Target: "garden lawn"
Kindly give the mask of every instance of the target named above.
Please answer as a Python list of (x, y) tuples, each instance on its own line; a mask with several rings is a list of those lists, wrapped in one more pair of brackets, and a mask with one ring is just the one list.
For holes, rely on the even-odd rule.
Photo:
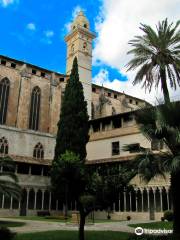
[(147, 223), (139, 224), (129, 224), (128, 226), (136, 228), (136, 227), (140, 227), (148, 229), (163, 229), (172, 230), (173, 226), (173, 223), (171, 222), (160, 221), (158, 222)]
[(24, 222), (20, 222), (6, 221), (0, 221), (0, 227), (20, 227), (25, 225), (25, 223)]
[[(18, 234), (15, 238), (15, 240), (78, 240), (78, 231), (49, 231), (47, 232), (34, 233)], [(85, 232), (86, 240), (127, 240), (130, 235), (131, 234), (126, 233), (109, 231), (87, 231)]]

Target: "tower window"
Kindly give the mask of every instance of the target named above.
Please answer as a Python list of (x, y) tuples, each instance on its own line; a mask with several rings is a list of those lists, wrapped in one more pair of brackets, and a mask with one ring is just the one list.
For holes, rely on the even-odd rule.
[(92, 89), (92, 92), (96, 92), (96, 88), (94, 86)]
[(132, 99), (129, 99), (129, 103), (133, 104), (132, 103)]
[(45, 77), (45, 73), (43, 72), (41, 72), (41, 77)]
[(32, 69), (32, 74), (36, 75), (34, 74), (36, 74), (36, 70), (34, 69)]
[(84, 28), (87, 28), (87, 24), (84, 24)]
[(117, 94), (114, 94), (114, 99), (117, 99)]
[(6, 61), (5, 60), (1, 60), (1, 63), (2, 65), (6, 65)]
[(8, 78), (5, 78), (1, 80), (0, 85), (0, 124), (5, 124), (6, 120), (7, 110), (8, 104), (9, 90), (10, 86), (10, 82)]
[(72, 44), (71, 49), (71, 53), (74, 53), (74, 44)]
[(119, 155), (120, 153), (120, 146), (119, 141), (115, 142), (112, 142), (112, 155)]
[(86, 51), (87, 49), (87, 43), (85, 41), (83, 44), (83, 50)]
[(60, 78), (60, 80), (59, 78), (60, 82), (64, 82), (64, 78)]
[(16, 64), (15, 63), (11, 63), (11, 66), (12, 68), (16, 68)]
[(136, 105), (138, 105), (138, 101), (136, 101)]
[(38, 130), (39, 124), (39, 119), (40, 105), (40, 101), (41, 93), (40, 88), (36, 86), (33, 90), (31, 96), (31, 105), (30, 112), (29, 125), (29, 129), (36, 130)]
[(8, 142), (6, 138), (4, 137), (3, 136), (0, 140), (0, 154), (1, 154), (5, 155), (8, 154)]
[(44, 157), (44, 151), (43, 147), (41, 143), (37, 143), (35, 147), (34, 146), (33, 156), (34, 158), (39, 159), (43, 159)]

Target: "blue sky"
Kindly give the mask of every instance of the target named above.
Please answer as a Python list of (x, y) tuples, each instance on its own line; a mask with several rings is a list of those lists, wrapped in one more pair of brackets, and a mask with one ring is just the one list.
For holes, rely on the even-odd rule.
[(94, 30), (94, 24), (93, 19), (97, 14), (97, 10), (99, 6), (97, 0), (97, 5), (92, 3), (94, 1), (83, 1), (71, 0), (71, 4), (67, 1), (63, 1), (55, 0), (51, 1), (47, 0), (41, 0), (37, 1), (33, 0), (29, 0), (23, 1), (19, 0), (19, 3), (10, 4), (6, 7), (0, 7), (0, 24), (1, 34), (0, 49), (0, 53), (11, 57), (20, 59), (50, 69), (65, 73), (66, 45), (64, 41), (64, 36), (66, 32), (65, 25), (68, 22), (72, 19), (72, 12), (74, 8), (80, 4), (82, 8), (86, 9), (92, 26), (92, 30)]
[(90, 22), (91, 30), (97, 34), (97, 37), (93, 44), (93, 82), (132, 95), (151, 101), (158, 95), (154, 90), (151, 94), (147, 94), (139, 85), (133, 87), (132, 82), (136, 72), (126, 72), (125, 66), (129, 60), (127, 53), (129, 49), (128, 42), (136, 35), (141, 33), (139, 29), (140, 23), (145, 23), (154, 26), (158, 21), (167, 18), (175, 23), (179, 18), (179, 0), (160, 0), (156, 1), (148, 0), (138, 0), (136, 1), (128, 0), (70, 0), (66, 1), (60, 0), (0, 0), (0, 33), (1, 37), (0, 44), (0, 54), (26, 61), (33, 64), (52, 70), (64, 73), (66, 72), (66, 46), (64, 37), (67, 32), (67, 27), (74, 17), (78, 10), (83, 9)]

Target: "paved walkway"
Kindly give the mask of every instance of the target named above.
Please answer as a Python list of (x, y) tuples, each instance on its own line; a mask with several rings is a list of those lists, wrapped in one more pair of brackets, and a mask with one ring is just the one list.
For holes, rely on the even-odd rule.
[[(22, 220), (10, 218), (0, 218), (0, 221), (6, 220), (8, 221), (23, 222), (27, 224), (21, 227), (17, 227), (9, 228), (13, 231), (18, 233), (39, 232), (55, 230), (78, 230), (78, 226), (68, 223), (52, 222), (42, 221), (26, 220), (20, 219)], [(128, 232), (132, 233), (134, 232), (134, 228), (127, 226), (130, 224), (143, 223), (147, 223), (151, 221), (139, 221), (131, 220), (131, 221), (111, 222), (100, 223), (96, 223), (94, 224), (85, 226), (85, 230), (102, 231), (115, 231)]]

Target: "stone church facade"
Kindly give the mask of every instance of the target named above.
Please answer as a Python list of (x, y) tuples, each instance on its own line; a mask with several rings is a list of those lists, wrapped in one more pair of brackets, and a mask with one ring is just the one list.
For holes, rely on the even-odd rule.
[[(141, 145), (152, 147), (150, 143), (143, 137), (139, 130), (134, 118), (133, 112), (137, 109), (148, 104), (144, 100), (130, 96), (122, 92), (111, 90), (99, 85), (92, 84), (92, 41), (95, 37), (95, 34), (91, 32), (89, 22), (81, 11), (72, 24), (71, 31), (65, 38), (67, 45), (67, 61), (66, 74), (62, 74), (52, 71), (21, 61), (8, 57), (0, 55), (0, 155), (3, 156), (9, 155), (16, 163), (16, 171), (22, 190), (22, 197), (20, 201), (0, 195), (0, 216), (17, 215), (35, 215), (39, 211), (46, 210), (52, 213), (62, 211), (62, 203), (53, 196), (50, 191), (50, 183), (49, 172), (54, 153), (55, 141), (62, 100), (66, 84), (68, 80), (74, 57), (78, 57), (80, 81), (82, 81), (85, 98), (88, 104), (88, 111), (90, 119), (90, 139), (87, 145), (87, 164), (121, 163), (121, 162), (133, 159), (136, 153), (131, 153), (123, 152), (123, 144), (132, 143), (143, 144)], [(119, 193), (119, 198), (116, 199), (112, 207), (112, 217), (116, 219), (125, 219), (128, 214), (135, 218), (160, 218), (164, 209), (171, 209), (171, 201), (169, 191), (169, 180), (167, 175), (167, 180), (156, 179), (147, 185), (141, 182), (137, 176), (133, 181), (134, 187), (134, 192), (127, 192)], [(76, 209), (76, 203), (69, 203), (69, 207), (72, 211)], [(104, 213), (98, 212), (96, 217), (103, 217)], [(158, 151), (162, 146), (157, 145), (154, 150)], [(0, 169), (0, 171), (5, 171), (5, 169)]]

